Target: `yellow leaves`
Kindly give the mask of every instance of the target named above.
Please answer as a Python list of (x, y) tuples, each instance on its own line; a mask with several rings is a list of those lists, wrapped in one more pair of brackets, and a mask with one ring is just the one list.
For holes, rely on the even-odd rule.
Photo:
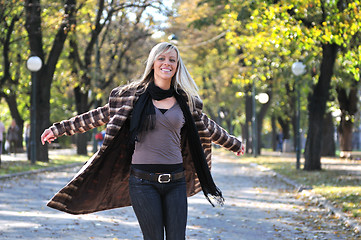
[(326, 35), (322, 35), (322, 37), (321, 37), (324, 41), (325, 42), (330, 42), (331, 40), (330, 36)]
[(276, 18), (276, 14), (280, 13), (279, 12), (279, 8), (273, 7), (268, 8), (265, 12), (266, 18), (269, 20), (275, 20)]
[(179, 17), (176, 18), (176, 20), (188, 23), (207, 17), (208, 14), (212, 14), (210, 9), (209, 4), (205, 3), (206, 4), (197, 5), (201, 1), (197, 0), (195, 1), (184, 1), (179, 7), (177, 13)]
[(238, 13), (234, 12), (231, 12), (228, 14), (229, 18), (230, 18), (234, 20), (237, 20), (238, 18)]
[(246, 93), (241, 92), (237, 92), (236, 95), (237, 98), (243, 97), (245, 94)]
[(258, 24), (255, 22), (251, 22), (251, 23), (247, 25), (248, 29), (253, 30), (257, 30), (258, 28)]
[(314, 44), (314, 39), (312, 38), (307, 38), (306, 41), (307, 44), (310, 45)]

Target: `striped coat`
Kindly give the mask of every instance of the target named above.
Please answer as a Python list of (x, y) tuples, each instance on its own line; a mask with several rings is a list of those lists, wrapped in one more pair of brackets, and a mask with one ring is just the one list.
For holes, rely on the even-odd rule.
[[(48, 202), (48, 206), (72, 214), (83, 214), (131, 205), (128, 188), (128, 180), (129, 176), (132, 152), (128, 145), (130, 120), (131, 113), (134, 105), (141, 93), (135, 89), (129, 89), (125, 90), (124, 87), (117, 87), (111, 91), (108, 103), (104, 106), (66, 120), (53, 124), (50, 128), (56, 137), (64, 135), (72, 135), (76, 133), (82, 133), (94, 128), (107, 124), (106, 132), (103, 144), (99, 150), (86, 163), (69, 183), (63, 188)], [(222, 128), (202, 113), (202, 101), (196, 98), (195, 107), (192, 113), (194, 118), (209, 167), (211, 167), (211, 143), (213, 142), (222, 146), (232, 151), (237, 152), (241, 149), (241, 142), (234, 137), (230, 135)], [(183, 164), (186, 172), (187, 191), (187, 195), (191, 196), (202, 190), (197, 176), (185, 136), (186, 132), (181, 131)]]

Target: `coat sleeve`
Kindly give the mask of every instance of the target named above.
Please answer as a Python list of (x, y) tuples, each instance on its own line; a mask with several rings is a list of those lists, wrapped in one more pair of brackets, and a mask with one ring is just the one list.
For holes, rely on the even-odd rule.
[(201, 112), (201, 118), (206, 127), (210, 133), (211, 140), (212, 142), (221, 146), (231, 151), (236, 152), (240, 151), (242, 143), (235, 136), (231, 135), (223, 128), (216, 123), (205, 114)]
[(94, 128), (101, 126), (109, 122), (109, 115), (110, 117), (109, 108), (109, 104), (106, 105), (76, 116), (68, 120), (64, 120), (60, 122), (54, 123), (50, 128), (56, 137), (64, 135), (73, 135), (76, 133), (82, 133)]

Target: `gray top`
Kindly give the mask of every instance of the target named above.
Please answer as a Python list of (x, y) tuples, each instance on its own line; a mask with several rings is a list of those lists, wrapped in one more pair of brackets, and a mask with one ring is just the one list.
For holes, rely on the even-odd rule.
[(183, 114), (178, 103), (174, 105), (163, 114), (159, 109), (155, 107), (156, 121), (154, 129), (140, 133), (139, 140), (135, 144), (135, 149), (132, 158), (132, 164), (178, 164), (183, 162), (180, 143), (181, 141), (180, 131), (185, 122)]

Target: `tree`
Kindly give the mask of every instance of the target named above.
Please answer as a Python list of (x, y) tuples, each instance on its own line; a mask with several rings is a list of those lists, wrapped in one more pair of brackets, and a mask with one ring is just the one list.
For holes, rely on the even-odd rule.
[[(58, 24), (57, 22), (58, 27), (55, 33), (53, 41), (51, 46), (43, 46), (44, 38), (43, 40), (42, 21), (42, 8), (39, 0), (25, 0), (26, 22), (25, 26), (28, 33), (28, 37), (31, 55), (35, 55), (41, 58), (44, 64), (41, 70), (35, 74), (40, 87), (41, 88), (36, 89), (37, 103), (38, 108), (36, 110), (37, 127), (35, 133), (30, 133), (36, 135), (36, 139), (38, 139), (44, 129), (49, 128), (50, 104), (49, 102), (50, 98), (50, 93), (51, 85), (58, 60), (63, 49), (65, 41), (75, 22), (74, 16), (76, 8), (76, 0), (68, 0), (64, 1), (63, 9), (60, 11), (61, 15)], [(35, 145), (37, 149), (37, 154), (36, 159), (42, 161), (48, 161), (48, 154), (47, 145), (41, 146), (38, 140)]]
[(343, 86), (339, 85), (336, 87), (337, 95), (338, 100), (341, 112), (341, 119), (340, 124), (338, 127), (338, 131), (340, 135), (340, 151), (352, 151), (352, 131), (355, 118), (358, 108), (357, 109), (358, 98), (357, 96), (358, 88), (357, 86), (359, 82), (358, 81), (354, 81), (351, 87), (347, 89)]
[[(100, 105), (100, 98), (96, 96), (102, 92), (109, 86), (114, 87), (116, 78), (118, 78), (118, 85), (127, 81), (123, 79), (119, 79), (121, 75), (128, 76), (126, 73), (134, 73), (131, 69), (131, 65), (140, 56), (132, 57), (127, 56), (131, 50), (140, 41), (144, 42), (151, 34), (149, 30), (141, 20), (145, 11), (149, 7), (154, 7), (153, 4), (159, 4), (159, 1), (146, 0), (126, 2), (108, 2), (104, 0), (98, 2), (97, 11), (89, 13), (88, 8), (92, 8), (95, 5), (91, 4), (82, 6), (84, 9), (78, 13), (77, 18), (83, 20), (82, 24), (77, 25), (70, 39), (70, 52), (69, 57), (71, 64), (72, 74), (72, 78), (76, 82), (73, 86), (77, 115), (88, 111), (92, 105)], [(87, 143), (88, 137), (85, 133), (77, 136), (77, 154), (87, 154)], [(90, 91), (95, 94), (95, 98), (89, 98)]]
[(239, 72), (239, 66), (237, 62), (237, 49), (233, 47), (229, 47), (225, 38), (225, 32), (222, 31), (219, 26), (209, 24), (201, 26), (195, 22), (205, 17), (211, 15), (216, 11), (206, 6), (198, 6), (199, 1), (176, 1), (175, 6), (177, 10), (175, 16), (171, 17), (169, 21), (171, 26), (167, 31), (168, 35), (175, 34), (178, 39), (177, 43), (178, 47), (182, 53), (182, 57), (199, 88), (199, 91), (205, 107), (204, 111), (214, 120), (218, 123), (223, 125), (230, 132), (236, 135), (240, 135), (241, 131), (240, 125), (241, 113), (240, 105), (244, 106), (241, 98), (237, 98), (236, 92), (244, 92), (235, 81), (235, 77)]
[[(320, 75), (317, 83), (313, 87), (313, 92), (309, 100), (309, 120), (308, 135), (306, 143), (304, 170), (321, 170), (321, 145), (323, 134), (321, 128), (326, 110), (326, 103), (330, 97), (329, 93), (331, 86), (331, 81), (334, 71), (334, 65), (337, 57), (337, 53), (341, 47), (348, 48), (350, 41), (360, 28), (360, 6), (359, 1), (350, 2), (348, 1), (335, 1), (333, 2), (328, 2), (302, 3), (290, 10), (290, 14), (303, 23), (305, 34), (308, 38), (312, 36), (319, 36), (315, 39), (319, 40), (322, 50), (322, 57), (320, 69)], [(306, 10), (312, 13), (309, 15), (305, 15)], [(297, 7), (302, 13), (296, 13)]]
[[(26, 89), (26, 85), (22, 85), (25, 79), (21, 77), (23, 69), (21, 66), (22, 64), (22, 54), (25, 50), (23, 46), (23, 42), (24, 34), (19, 28), (23, 21), (23, 8), (22, 4), (13, 2), (1, 1), (0, 4), (0, 39), (2, 54), (0, 69), (0, 98), (4, 98), (10, 110), (11, 116), (15, 120), (17, 125), (22, 130), (24, 123), (24, 118), (26, 114), (20, 114), (26, 112), (27, 106), (23, 104), (18, 105), (19, 96), (21, 99), (26, 98), (21, 91), (21, 89)], [(19, 131), (18, 143), (17, 148), (22, 148), (22, 132), (23, 131)]]
[[(305, 170), (321, 170), (320, 158), (322, 137), (322, 124), (326, 110), (326, 102), (330, 100), (331, 81), (338, 52), (340, 48), (349, 49), (351, 43), (358, 34), (360, 27), (360, 1), (303, 1), (299, 0), (292, 3), (285, 1), (254, 1), (250, 2), (230, 1), (222, 1), (226, 12), (221, 16), (226, 28), (230, 30), (227, 37), (232, 44), (241, 46), (247, 54), (245, 63), (256, 67), (258, 76), (266, 73), (260, 68), (263, 58), (273, 56), (272, 63), (280, 68), (281, 63), (289, 69), (290, 65), (284, 63), (292, 63), (296, 60), (302, 60), (306, 63), (319, 62), (319, 68), (318, 77), (312, 86), (308, 101), (308, 131), (305, 156)], [(353, 66), (348, 66), (355, 72), (359, 75), (359, 69)], [(273, 77), (275, 73), (282, 71), (273, 68)], [(217, 5), (215, 1), (206, 1), (212, 4)], [(253, 52), (258, 54), (253, 56)]]

